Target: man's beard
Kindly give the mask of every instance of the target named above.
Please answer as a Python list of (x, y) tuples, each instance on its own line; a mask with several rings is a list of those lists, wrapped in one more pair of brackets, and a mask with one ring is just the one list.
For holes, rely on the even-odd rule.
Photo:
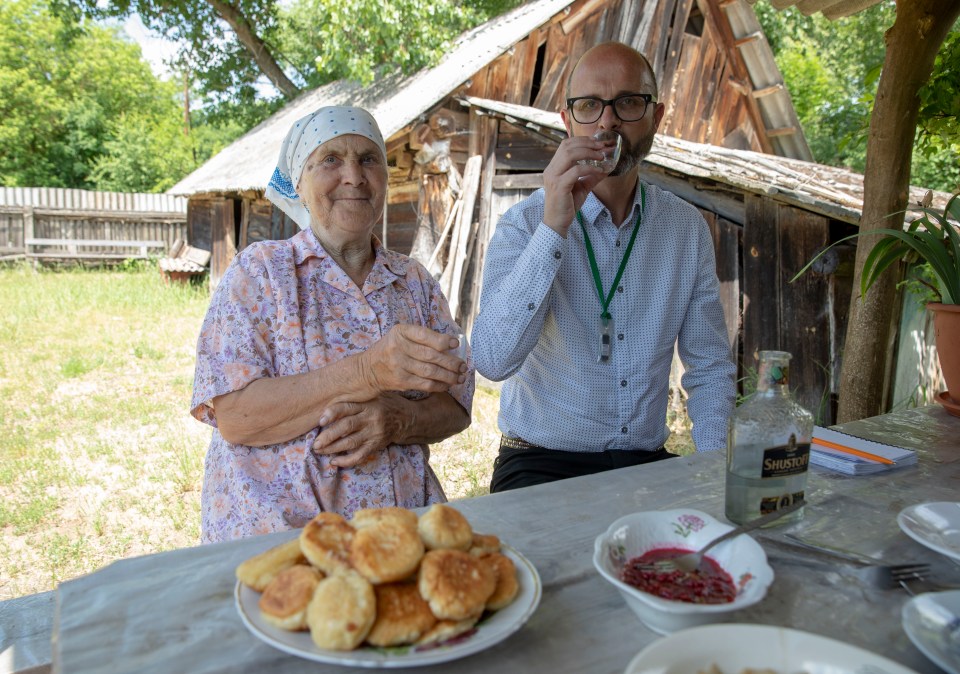
[(621, 141), (622, 145), (620, 158), (615, 169), (608, 175), (613, 176), (619, 176), (624, 175), (635, 169), (649, 153), (652, 148), (655, 132), (653, 131), (648, 135), (639, 139), (635, 146), (630, 140), (621, 134)]

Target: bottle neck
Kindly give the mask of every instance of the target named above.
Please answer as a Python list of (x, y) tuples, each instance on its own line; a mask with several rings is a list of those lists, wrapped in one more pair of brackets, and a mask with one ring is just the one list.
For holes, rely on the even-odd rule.
[(768, 360), (761, 360), (758, 376), (757, 385), (757, 394), (774, 395), (785, 395), (789, 394), (789, 365), (779, 362)]

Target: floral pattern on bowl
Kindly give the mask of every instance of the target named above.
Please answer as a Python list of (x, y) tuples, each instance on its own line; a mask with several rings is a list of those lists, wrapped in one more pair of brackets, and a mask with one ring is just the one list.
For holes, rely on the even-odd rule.
[(620, 580), (623, 567), (631, 559), (653, 549), (672, 548), (694, 551), (733, 527), (700, 511), (689, 509), (638, 512), (618, 519), (595, 540), (594, 564), (600, 574), (620, 591), (627, 604), (648, 627), (661, 633), (667, 633), (690, 626), (720, 621), (732, 612), (749, 606), (761, 600), (773, 579), (773, 572), (760, 545), (746, 534), (722, 543), (708, 553), (733, 579), (738, 591), (735, 600), (729, 604), (697, 604), (663, 599), (643, 592)]

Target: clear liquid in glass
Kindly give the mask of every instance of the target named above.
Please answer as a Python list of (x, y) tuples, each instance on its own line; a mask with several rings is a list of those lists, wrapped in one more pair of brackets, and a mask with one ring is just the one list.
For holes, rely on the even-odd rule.
[(580, 160), (577, 164), (594, 166), (608, 173), (612, 172), (616, 166), (620, 157), (622, 145), (622, 138), (618, 133), (608, 130), (601, 130), (592, 135), (594, 139), (604, 141), (610, 144), (603, 150), (604, 158), (601, 160)]

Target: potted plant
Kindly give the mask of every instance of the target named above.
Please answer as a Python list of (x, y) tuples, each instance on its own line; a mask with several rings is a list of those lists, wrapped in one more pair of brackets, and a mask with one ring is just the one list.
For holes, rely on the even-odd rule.
[(933, 314), (936, 346), (947, 390), (938, 394), (938, 400), (953, 414), (960, 415), (960, 233), (951, 221), (960, 222), (960, 191), (948, 200), (942, 212), (929, 207), (929, 200), (925, 198), (921, 216), (909, 223), (906, 228), (885, 228), (854, 234), (836, 242), (816, 256), (795, 276), (794, 280), (807, 271), (816, 260), (833, 246), (861, 236), (879, 236), (866, 258), (860, 282), (860, 291), (862, 297), (883, 272), (902, 259), (912, 262), (925, 262), (932, 273), (932, 282), (917, 279), (933, 292), (936, 302), (929, 302), (926, 306)]

